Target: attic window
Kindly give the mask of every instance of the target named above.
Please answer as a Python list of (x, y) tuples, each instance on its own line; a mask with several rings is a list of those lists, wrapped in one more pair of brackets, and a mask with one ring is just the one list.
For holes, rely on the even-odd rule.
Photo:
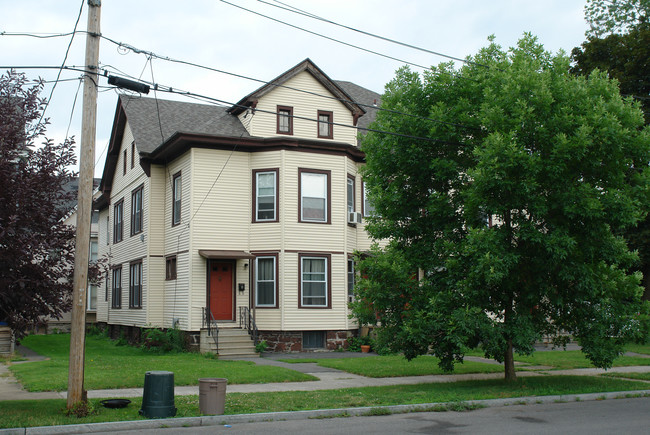
[(330, 111), (322, 111), (318, 110), (318, 137), (323, 138), (332, 139), (333, 137), (332, 125), (333, 113)]
[(131, 145), (131, 168), (133, 169), (135, 165), (135, 142), (133, 141)]
[(277, 134), (284, 134), (293, 135), (293, 108), (288, 106), (277, 106)]

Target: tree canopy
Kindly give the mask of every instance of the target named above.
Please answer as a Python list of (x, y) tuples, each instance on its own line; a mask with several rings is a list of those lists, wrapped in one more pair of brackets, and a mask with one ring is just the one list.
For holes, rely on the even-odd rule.
[(590, 30), (586, 33), (592, 37), (601, 37), (608, 34), (613, 34), (626, 33), (629, 28), (645, 23), (650, 13), (650, 0), (587, 0), (585, 11), (586, 20), (590, 25)]
[[(530, 355), (536, 341), (548, 336), (558, 345), (565, 343), (570, 333), (578, 341), (587, 357), (598, 367), (609, 367), (627, 342), (643, 335), (640, 275), (629, 270), (637, 259), (619, 233), (643, 218), (648, 204), (650, 137), (637, 103), (621, 98), (617, 84), (598, 71), (584, 78), (569, 74), (570, 60), (563, 52), (552, 56), (532, 35), (525, 35), (515, 48), (505, 51), (493, 41), (458, 70), (451, 63), (441, 64), (420, 75), (403, 67), (386, 87), (381, 106), (393, 111), (379, 111), (373, 130), (399, 132), (401, 136), (370, 132), (362, 143), (367, 160), (363, 176), (378, 214), (365, 226), (374, 238), (390, 240), (386, 249), (376, 249), (358, 264), (361, 275), (352, 308), (362, 323), (379, 323), (379, 341), (394, 351), (403, 351), (408, 358), (430, 352), (440, 358), (442, 368), (449, 369), (479, 343), (487, 356), (505, 362), (506, 379), (515, 379), (513, 352)], [(421, 117), (418, 122), (400, 112)]]
[(74, 244), (74, 228), (64, 225), (61, 219), (66, 211), (64, 205), (75, 201), (76, 192), (63, 189), (73, 175), (67, 168), (75, 163), (75, 157), (72, 139), (58, 144), (44, 137), (47, 121), (39, 122), (46, 103), (39, 95), (43, 87), (42, 81), (30, 84), (24, 75), (11, 70), (0, 77), (0, 186), (0, 297), (0, 321), (7, 322), (19, 337), (25, 329), (45, 316), (58, 317), (70, 308), (71, 283), (68, 279), (73, 268)]

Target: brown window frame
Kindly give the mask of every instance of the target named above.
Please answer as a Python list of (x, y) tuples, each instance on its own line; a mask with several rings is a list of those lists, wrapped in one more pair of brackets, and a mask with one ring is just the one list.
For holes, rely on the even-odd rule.
[(124, 149), (123, 154), (123, 175), (126, 175), (127, 171), (127, 149)]
[[(131, 262), (129, 265), (129, 309), (142, 309), (142, 298), (143, 282), (143, 278), (142, 274), (143, 268), (142, 259)], [(134, 285), (133, 275), (134, 268), (139, 269), (138, 275), (139, 281), (138, 285)], [(137, 289), (137, 295), (136, 292), (136, 287)]]
[[(122, 289), (121, 285), (122, 281), (122, 266), (121, 264), (118, 266), (113, 266), (111, 269), (111, 278), (112, 282), (111, 291), (111, 309), (121, 309)], [(116, 273), (119, 269), (119, 280), (115, 279), (116, 277)]]
[(135, 166), (135, 142), (134, 140), (131, 144), (131, 168), (132, 170)]
[[(332, 293), (331, 289), (332, 285), (331, 278), (331, 272), (332, 268), (331, 259), (331, 254), (319, 253), (311, 253), (306, 252), (298, 254), (298, 263), (299, 261), (298, 270), (298, 308), (313, 309), (332, 309)], [(321, 258), (325, 259), (326, 265), (325, 276), (326, 274), (326, 305), (303, 305), (302, 285), (303, 279), (303, 258)]]
[[(133, 236), (139, 234), (143, 232), (143, 209), (144, 211), (143, 202), (143, 190), (144, 184), (142, 184), (132, 191), (131, 205), (130, 224), (130, 235)], [(135, 200), (138, 192), (140, 196), (140, 203), (139, 214), (136, 214), (137, 210), (135, 206)], [(135, 227), (137, 223), (138, 228)]]
[[(172, 198), (171, 223), (172, 227), (176, 226), (180, 224), (182, 220), (182, 173), (180, 171), (173, 175), (172, 182)], [(180, 194), (181, 198), (178, 202), (178, 206), (177, 205), (176, 194), (176, 183), (179, 178), (180, 180)], [(176, 214), (177, 206), (178, 208), (178, 220), (176, 220)]]
[[(289, 135), (293, 135), (293, 107), (289, 106), (284, 106), (278, 105), (276, 109), (276, 133), (279, 134)], [(288, 131), (280, 131), (280, 125), (281, 111), (289, 111), (288, 118)]]
[[(333, 112), (329, 111), (317, 110), (317, 137), (327, 139), (333, 139)], [(329, 121), (326, 121), (328, 128), (328, 135), (321, 135), (321, 124), (325, 123), (325, 121), (321, 121), (320, 116), (327, 116)]]
[(177, 257), (176, 255), (172, 255), (167, 257), (166, 256), (165, 280), (169, 281), (172, 280), (176, 280), (177, 278)]
[[(124, 215), (124, 200), (123, 198), (115, 203), (113, 212), (113, 243), (116, 244), (123, 241)], [(117, 214), (118, 208), (120, 217), (119, 224), (117, 219), (118, 213)]]
[[(279, 168), (270, 168), (266, 169), (258, 169), (252, 170), (252, 223), (260, 223), (279, 222)], [(275, 216), (274, 219), (259, 219), (258, 216), (257, 191), (257, 175), (261, 173), (270, 173), (275, 172), (275, 208), (274, 212)]]
[[(331, 170), (324, 170), (305, 168), (298, 168), (298, 222), (302, 223), (325, 224), (331, 224)], [(310, 173), (326, 175), (327, 181), (326, 218), (324, 221), (308, 220), (304, 220), (302, 214), (302, 173)]]
[[(279, 269), (278, 252), (271, 252), (269, 253), (255, 253), (255, 260), (253, 263), (253, 287), (254, 289), (253, 302), (256, 309), (277, 309), (279, 306)], [(257, 294), (258, 294), (257, 281), (257, 260), (261, 258), (274, 258), (274, 305), (258, 305)]]

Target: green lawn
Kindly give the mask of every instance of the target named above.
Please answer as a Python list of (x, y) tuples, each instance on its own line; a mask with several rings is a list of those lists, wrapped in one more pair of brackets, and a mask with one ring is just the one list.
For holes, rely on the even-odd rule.
[[(86, 336), (85, 377), (84, 385), (86, 389), (104, 389), (144, 387), (144, 376), (147, 371), (160, 370), (173, 372), (175, 385), (198, 385), (198, 378), (211, 377), (227, 378), (229, 384), (308, 381), (318, 379), (296, 371), (270, 366), (259, 366), (252, 362), (236, 361), (222, 361), (194, 353), (162, 354), (152, 354), (130, 346), (118, 346), (109, 339), (99, 336)], [(21, 344), (51, 359), (46, 361), (12, 364), (9, 368), (27, 391), (61, 391), (67, 389), (68, 375), (69, 344), (70, 338), (69, 333), (57, 335), (35, 335), (24, 338)]]
[[(551, 351), (541, 351), (535, 352), (530, 356), (523, 356), (515, 354), (515, 361), (528, 363), (532, 365), (540, 365), (551, 366), (557, 369), (569, 369), (594, 367), (581, 351), (577, 350), (567, 351), (557, 350)], [(614, 361), (613, 367), (634, 366), (646, 366), (650, 365), (650, 358), (621, 356)]]
[(642, 354), (650, 355), (650, 343), (646, 344), (630, 344), (626, 346), (626, 350), (628, 351), (637, 353)]
[[(309, 362), (316, 362), (319, 366), (332, 368), (368, 377), (389, 377), (435, 375), (448, 374), (438, 367), (438, 359), (431, 356), (421, 356), (409, 361), (402, 356), (371, 356), (373, 357), (355, 358), (317, 359), (288, 359), (283, 361), (292, 363)], [(462, 364), (457, 364), (453, 373), (457, 374), (476, 373), (497, 373), (505, 370), (499, 365), (466, 361)]]
[[(449, 402), (454, 403), (472, 400), (534, 396), (574, 394), (648, 389), (647, 383), (600, 377), (557, 376), (522, 378), (510, 383), (502, 380), (468, 381), (462, 382), (357, 388), (300, 392), (254, 393), (235, 393), (227, 395), (225, 413), (232, 414), (291, 411), (353, 407), (366, 407), (402, 404), (439, 403)], [(124, 409), (107, 409), (99, 406), (99, 398), (90, 401), (97, 413), (81, 419), (63, 416), (66, 400), (2, 401), (2, 417), (0, 421), (0, 428), (44, 426), (144, 419), (137, 413), (141, 406), (141, 398), (132, 398), (133, 403)], [(178, 410), (177, 417), (199, 416), (199, 396), (177, 396), (174, 403)]]
[[(650, 373), (633, 373), (613, 372), (610, 372), (603, 374), (600, 376), (613, 377), (624, 378), (640, 380), (650, 381)], [(650, 384), (648, 387), (650, 388)]]

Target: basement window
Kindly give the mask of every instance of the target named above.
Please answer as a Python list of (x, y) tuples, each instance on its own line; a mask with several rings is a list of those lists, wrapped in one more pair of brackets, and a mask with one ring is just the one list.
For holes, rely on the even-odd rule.
[(303, 331), (302, 345), (303, 349), (320, 349), (325, 348), (325, 335), (324, 331)]

